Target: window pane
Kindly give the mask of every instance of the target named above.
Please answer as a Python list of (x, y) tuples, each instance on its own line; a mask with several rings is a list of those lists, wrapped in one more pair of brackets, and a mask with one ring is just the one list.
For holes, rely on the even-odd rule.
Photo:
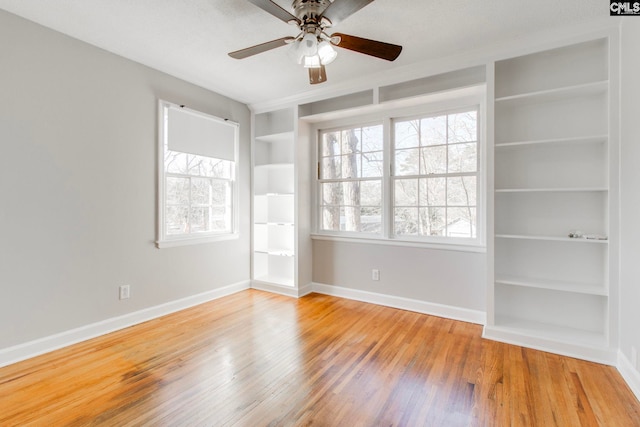
[(448, 125), (449, 137), (448, 143), (477, 141), (477, 112), (475, 111), (468, 112), (449, 115)]
[(467, 208), (447, 208), (447, 236), (452, 237), (472, 238), (476, 237), (476, 209), (471, 207)]
[(360, 201), (361, 205), (366, 206), (378, 206), (378, 207), (382, 205), (382, 190), (381, 181), (362, 181), (360, 187)]
[(210, 207), (192, 207), (191, 210), (191, 233), (205, 232), (210, 231)]
[(359, 164), (360, 156), (354, 153), (355, 154), (344, 155), (341, 159), (342, 171), (341, 178), (355, 178), (359, 177), (358, 173), (359, 169)]
[(171, 235), (184, 234), (189, 232), (188, 219), (188, 207), (182, 206), (168, 206), (165, 210), (165, 226), (167, 235)]
[(418, 235), (418, 208), (394, 208), (394, 231), (396, 235)]
[(188, 170), (187, 164), (188, 162), (188, 154), (184, 153), (177, 152), (171, 151), (165, 151), (165, 169), (166, 173), (183, 174), (187, 174)]
[(418, 206), (418, 179), (399, 179), (395, 181), (394, 194), (396, 206)]
[(322, 157), (331, 156), (335, 156), (340, 154), (340, 132), (329, 132), (323, 134), (322, 141)]
[(361, 177), (379, 177), (383, 175), (383, 152), (370, 152), (362, 154), (362, 170)]
[(341, 215), (340, 214), (340, 207), (331, 206), (333, 207), (322, 207), (322, 230), (336, 231), (340, 230)]
[(420, 164), (420, 174), (441, 174), (446, 173), (446, 160), (447, 146), (434, 146), (432, 147), (428, 147), (421, 149)]
[(348, 182), (342, 182), (342, 193), (343, 197), (342, 204), (349, 206), (360, 206), (360, 181), (350, 181)]
[(231, 214), (230, 208), (220, 207), (215, 207), (211, 209), (212, 218), (211, 219), (211, 231), (221, 232), (226, 231), (231, 231)]
[(221, 181), (212, 181), (212, 204), (216, 206), (223, 206), (230, 205), (231, 187), (230, 182)]
[(324, 179), (338, 179), (342, 177), (341, 157), (327, 157), (322, 159), (321, 170), (321, 177)]
[(383, 127), (380, 125), (374, 126), (362, 128), (362, 152), (383, 151)]
[(396, 151), (395, 156), (395, 176), (417, 175), (419, 172), (418, 161), (419, 163), (419, 149), (408, 149), (406, 150), (402, 150)]
[(363, 207), (360, 212), (361, 228), (361, 232), (380, 234), (382, 229), (382, 224), (381, 209), (372, 207)]
[(472, 206), (476, 205), (476, 177), (453, 177), (447, 179), (447, 204), (450, 206)]
[(360, 129), (350, 129), (342, 131), (341, 135), (342, 141), (342, 154), (352, 154), (357, 153), (361, 151), (360, 145), (361, 139), (361, 133)]
[(422, 119), (421, 124), (421, 140), (422, 146), (433, 145), (439, 145), (446, 144), (447, 140), (447, 116), (438, 116), (436, 117), (431, 117)]
[(477, 143), (473, 143), (457, 144), (449, 145), (448, 148), (449, 173), (468, 172), (473, 172), (477, 171)]
[(424, 178), (420, 180), (420, 206), (446, 206), (446, 178)]
[(395, 136), (394, 140), (396, 149), (411, 148), (420, 146), (419, 135), (420, 123), (417, 119), (412, 121), (395, 122)]
[(173, 205), (188, 205), (189, 201), (189, 179), (187, 178), (167, 177), (165, 183), (166, 181), (166, 204)]
[(445, 225), (445, 208), (428, 207), (419, 209), (420, 229), (421, 235), (428, 236), (440, 236), (444, 235)]
[(322, 187), (322, 201), (323, 205), (339, 205), (342, 200), (342, 183), (323, 183), (321, 187)]
[(191, 205), (205, 205), (207, 206), (211, 204), (211, 180), (204, 178), (191, 178)]

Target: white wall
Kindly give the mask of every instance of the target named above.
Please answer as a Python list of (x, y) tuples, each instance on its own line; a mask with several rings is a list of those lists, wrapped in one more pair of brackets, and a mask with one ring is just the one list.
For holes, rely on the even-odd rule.
[[(640, 352), (640, 167), (640, 127), (638, 119), (640, 115), (640, 27), (640, 20), (636, 18), (623, 18), (621, 28), (621, 173), (621, 252), (620, 287), (620, 348), (628, 360), (632, 361), (632, 345)], [(640, 366), (636, 365), (637, 371)]]
[[(0, 349), (249, 279), (249, 162), (250, 114), (248, 108), (242, 104), (0, 11)], [(160, 98), (240, 122), (240, 206), (241, 212), (240, 239), (216, 243), (159, 250), (154, 247), (156, 223), (156, 170), (157, 102)], [(122, 284), (131, 284), (131, 300), (118, 301), (118, 287)]]
[[(406, 298), (472, 310), (485, 311), (486, 299), (486, 254), (480, 253), (449, 251), (423, 248), (318, 240), (313, 241), (313, 281), (318, 283)], [(371, 269), (378, 269), (380, 273), (380, 281), (371, 280)]]

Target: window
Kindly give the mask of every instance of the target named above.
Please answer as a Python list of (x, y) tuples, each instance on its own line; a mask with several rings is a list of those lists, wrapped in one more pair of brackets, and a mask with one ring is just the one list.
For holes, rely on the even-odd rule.
[(375, 124), (334, 127), (318, 125), (318, 140), (317, 231), (319, 235), (353, 238), (366, 238), (390, 241), (481, 246), (482, 229), (478, 224), (482, 179), (479, 134), (479, 106), (440, 111), (431, 106), (432, 113), (393, 117), (388, 113)]
[(321, 138), (320, 182), (322, 230), (355, 232), (380, 234), (382, 227), (382, 187), (383, 165), (383, 129), (381, 125), (343, 129), (323, 132)]
[(160, 101), (159, 192), (159, 226), (157, 247), (164, 247), (217, 240), (237, 236), (237, 187), (236, 185), (238, 130), (237, 124), (166, 102)]
[(404, 119), (394, 121), (394, 174), (393, 178), (394, 199), (393, 210), (394, 222), (393, 231), (395, 236), (440, 236), (466, 238), (476, 238), (477, 228), (478, 149), (477, 110), (470, 110), (452, 114), (445, 114), (408, 120)]

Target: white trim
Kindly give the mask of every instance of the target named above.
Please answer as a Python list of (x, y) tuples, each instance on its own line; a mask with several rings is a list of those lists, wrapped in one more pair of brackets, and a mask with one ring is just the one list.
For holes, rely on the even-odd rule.
[(321, 240), (361, 244), (371, 244), (393, 246), (412, 247), (428, 249), (480, 253), (486, 253), (486, 246), (472, 244), (466, 245), (446, 243), (423, 242), (402, 240), (395, 238), (377, 238), (360, 236), (356, 237), (348, 236), (339, 236), (327, 234), (311, 234), (312, 240)]
[(197, 236), (191, 237), (177, 238), (159, 241), (155, 242), (157, 248), (160, 249), (183, 246), (208, 243), (229, 240), (234, 240), (239, 238), (239, 233), (227, 234), (213, 235)]
[(483, 331), (482, 338), (547, 352), (580, 359), (608, 365), (615, 366), (616, 362), (616, 356), (615, 349), (602, 346), (590, 346), (558, 341), (538, 336), (528, 335), (519, 332), (515, 332), (499, 327), (486, 325)]
[(224, 297), (250, 288), (250, 282), (247, 280), (202, 293), (123, 315), (83, 326), (73, 329), (0, 350), (0, 367), (5, 366), (37, 356), (125, 328), (176, 312), (207, 302)]
[(466, 322), (483, 325), (485, 324), (486, 316), (486, 312), (424, 301), (402, 297), (371, 292), (324, 284), (313, 282), (313, 292), (355, 300), (410, 311)]
[(291, 297), (298, 298), (302, 297), (312, 292), (313, 292), (312, 285), (308, 284), (298, 288), (291, 286), (280, 285), (272, 283), (262, 281), (258, 280), (251, 280), (251, 288), (277, 294)]
[(634, 394), (640, 402), (640, 372), (634, 368), (631, 362), (625, 355), (621, 350), (618, 350), (617, 359), (617, 368), (622, 377)]

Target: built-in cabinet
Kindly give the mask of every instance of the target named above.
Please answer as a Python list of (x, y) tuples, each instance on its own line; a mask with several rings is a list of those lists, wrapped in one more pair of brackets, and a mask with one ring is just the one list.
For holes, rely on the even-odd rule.
[(493, 264), (491, 282), (492, 298), (484, 336), (587, 358), (606, 360), (609, 354), (611, 309), (610, 298), (611, 276), (610, 230), (612, 207), (610, 202), (611, 142), (609, 128), (609, 39), (600, 39), (495, 62), (494, 133), (494, 217)]
[(295, 217), (294, 202), (295, 198), (293, 145), (294, 141), (294, 118), (291, 110), (283, 110), (255, 116), (255, 130), (253, 152), (254, 165), (253, 172), (253, 280), (285, 286), (294, 286), (295, 262)]
[(297, 123), (297, 111), (293, 108), (287, 108), (254, 115), (253, 160), (253, 247), (252, 266), (254, 287), (295, 295), (311, 282), (310, 257), (306, 248), (310, 245), (309, 232), (305, 232), (308, 221), (308, 207), (300, 209), (300, 204), (306, 201), (307, 189), (299, 187), (301, 182), (308, 182), (305, 154), (308, 143), (301, 137)]

